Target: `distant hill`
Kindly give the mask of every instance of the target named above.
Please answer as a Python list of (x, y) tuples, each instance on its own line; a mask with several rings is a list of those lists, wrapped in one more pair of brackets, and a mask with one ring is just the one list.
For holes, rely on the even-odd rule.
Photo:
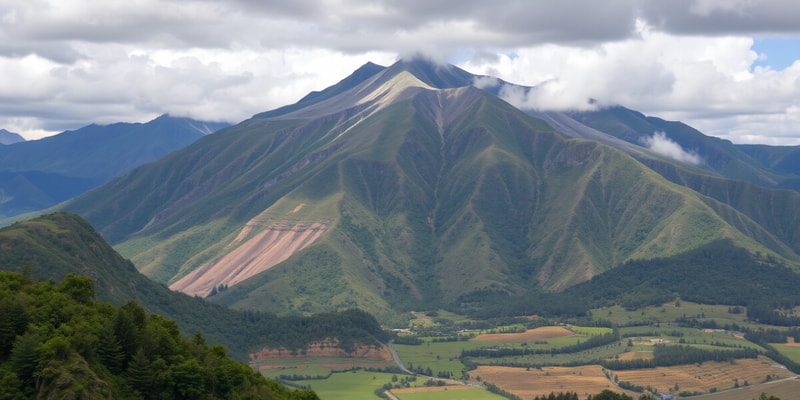
[(184, 118), (176, 118), (164, 115), (146, 123), (119, 123), (108, 125), (90, 125), (80, 129), (33, 141), (25, 141), (0, 147), (0, 219), (24, 213), (43, 209), (80, 194), (146, 163), (151, 162), (229, 124), (205, 122)]
[(757, 145), (736, 145), (737, 148), (751, 157), (765, 167), (780, 174), (788, 174), (792, 176), (791, 178), (781, 181), (779, 185), (785, 188), (800, 191), (800, 146), (779, 146)]
[(84, 216), (146, 275), (187, 293), (208, 297), (221, 285), (227, 288), (209, 299), (232, 307), (280, 312), (318, 312), (360, 307), (388, 320), (407, 310), (452, 308), (504, 298), (525, 298), (540, 292), (563, 290), (632, 261), (676, 256), (720, 240), (796, 267), (800, 258), (800, 200), (797, 193), (725, 178), (688, 162), (674, 160), (595, 129), (595, 139), (564, 133), (566, 129), (515, 108), (495, 95), (498, 89), (483, 90), (471, 85), (479, 78), (455, 67), (414, 59), (382, 68), (369, 63), (337, 84), (291, 105), (261, 114), (138, 169), (72, 201), (65, 208)]
[(23, 137), (16, 133), (10, 132), (5, 129), (0, 129), (0, 145), (7, 145), (22, 142), (26, 141)]
[[(204, 300), (169, 290), (166, 286), (152, 281), (139, 273), (132, 264), (113, 250), (86, 221), (75, 215), (64, 213), (53, 213), (0, 229), (0, 270), (28, 273), (31, 279), (61, 281), (69, 274), (91, 277), (95, 282), (95, 292), (98, 300), (121, 306), (132, 299), (149, 311), (177, 320), (182, 331), (186, 336), (200, 331), (212, 343), (224, 344), (238, 360), (245, 360), (248, 353), (267, 347), (303, 348), (312, 342), (336, 336), (343, 345), (355, 343), (378, 344), (383, 334), (376, 321), (366, 314), (351, 311), (308, 318), (295, 317), (279, 318), (267, 313), (242, 313), (211, 304)], [(329, 326), (331, 320), (338, 320), (336, 329)]]

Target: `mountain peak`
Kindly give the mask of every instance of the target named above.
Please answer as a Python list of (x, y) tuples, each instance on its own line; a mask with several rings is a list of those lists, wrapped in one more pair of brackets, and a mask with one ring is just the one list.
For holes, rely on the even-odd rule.
[(433, 90), (433, 88), (408, 71), (403, 70), (392, 76), (385, 82), (359, 101), (361, 104), (375, 101), (382, 105), (389, 104), (401, 96), (407, 89), (416, 87), (426, 89)]
[(462, 69), (451, 64), (436, 62), (422, 55), (418, 55), (410, 58), (405, 58), (398, 61), (388, 68), (387, 72), (390, 76), (403, 71), (409, 72), (420, 80), (433, 88), (440, 89), (454, 88), (472, 85), (474, 79), (474, 75)]
[(8, 131), (5, 129), (0, 129), (0, 144), (5, 145), (13, 144), (15, 143), (24, 142), (25, 140), (21, 135)]

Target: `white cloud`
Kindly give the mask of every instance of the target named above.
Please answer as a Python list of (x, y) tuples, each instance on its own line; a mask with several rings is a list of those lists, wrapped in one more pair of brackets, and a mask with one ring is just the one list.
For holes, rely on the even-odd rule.
[(642, 143), (644, 146), (657, 153), (675, 160), (695, 165), (701, 164), (702, 158), (695, 152), (689, 152), (685, 150), (677, 143), (668, 138), (664, 132), (654, 132), (653, 136), (643, 138)]
[(501, 81), (497, 78), (492, 76), (476, 76), (473, 80), (473, 86), (474, 86), (480, 89), (489, 89), (494, 88), (500, 85)]
[[(759, 55), (752, 50), (752, 37), (726, 36), (715, 37), (697, 36), (677, 36), (658, 31), (640, 20), (637, 37), (587, 48), (551, 44), (515, 49), (513, 57), (501, 53), (498, 60), (468, 60), (461, 65), (470, 72), (497, 76), (506, 81), (537, 88), (528, 92), (512, 87), (502, 92), (507, 101), (521, 107), (558, 110), (587, 108), (589, 98), (603, 105), (621, 105), (663, 118), (683, 121), (708, 134), (725, 138), (738, 143), (750, 143), (757, 138), (762, 142), (800, 144), (800, 127), (787, 123), (793, 120), (792, 111), (800, 107), (800, 62), (779, 71), (761, 67), (751, 68)], [(759, 134), (743, 132), (742, 121), (764, 124)], [(772, 129), (764, 130), (771, 123)]]
[(800, 2), (786, 0), (736, 1), (706, 0), (609, 0), (599, 6), (593, 0), (509, 0), (500, 4), (478, 0), (443, 1), (415, 0), (299, 0), (295, 1), (217, 0), (137, 0), (102, 2), (86, 0), (0, 0), (0, 126), (30, 136), (76, 128), (93, 122), (142, 121), (164, 112), (201, 118), (238, 121), (253, 114), (290, 103), (310, 92), (332, 85), (369, 60), (387, 66), (399, 55), (423, 51), (439, 61), (453, 60), (471, 72), (497, 76), (509, 82), (538, 87), (535, 91), (506, 90), (506, 98), (528, 108), (585, 108), (590, 97), (604, 104), (619, 104), (661, 117), (684, 120), (702, 131), (739, 142), (768, 139), (773, 143), (800, 144), (796, 110), (800, 105), (800, 63), (780, 71), (752, 66), (759, 55), (751, 50), (754, 35), (800, 35), (796, 17)]

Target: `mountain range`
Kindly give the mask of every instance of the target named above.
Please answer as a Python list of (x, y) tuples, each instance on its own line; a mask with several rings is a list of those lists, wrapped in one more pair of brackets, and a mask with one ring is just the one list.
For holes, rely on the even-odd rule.
[(92, 189), (143, 164), (157, 160), (163, 156), (229, 124), (198, 121), (186, 118), (177, 118), (163, 115), (146, 123), (118, 123), (107, 125), (90, 125), (74, 131), (68, 131), (38, 140), (14, 142), (0, 147), (0, 219), (47, 208)]
[[(454, 67), (414, 58), (385, 67), (368, 63), (331, 88), (309, 94), (297, 103), (260, 114), (197, 141), (64, 204), (62, 209), (82, 215), (144, 274), (177, 290), (237, 308), (285, 312), (320, 312), (359, 307), (389, 321), (407, 310), (457, 308), (462, 304), (530, 298), (539, 293), (564, 290), (631, 262), (676, 257), (723, 240), (764, 262), (796, 269), (800, 262), (800, 194), (792, 190), (798, 171), (792, 168), (795, 149), (744, 147), (706, 136), (684, 124), (652, 118), (620, 106), (588, 112), (546, 112), (518, 109), (501, 98), (505, 82), (494, 79), (486, 86), (484, 78)], [(786, 162), (770, 162), (779, 153)]]

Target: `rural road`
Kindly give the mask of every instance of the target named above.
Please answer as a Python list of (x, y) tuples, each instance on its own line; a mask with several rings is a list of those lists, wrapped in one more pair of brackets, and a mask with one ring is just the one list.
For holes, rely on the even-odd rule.
[(388, 341), (387, 346), (393, 359), (393, 360), (402, 371), (408, 374), (413, 375), (418, 375), (405, 367), (394, 348), (392, 346), (393, 341)]
[(477, 388), (484, 388), (483, 385), (467, 381), (458, 380), (450, 379), (446, 379), (430, 376), (419, 374), (412, 371), (405, 367), (394, 348), (392, 346), (392, 341), (387, 342), (387, 346), (392, 356), (393, 360), (400, 369), (405, 373), (415, 376), (437, 380), (440, 380), (453, 385), (462, 385), (469, 386)]

